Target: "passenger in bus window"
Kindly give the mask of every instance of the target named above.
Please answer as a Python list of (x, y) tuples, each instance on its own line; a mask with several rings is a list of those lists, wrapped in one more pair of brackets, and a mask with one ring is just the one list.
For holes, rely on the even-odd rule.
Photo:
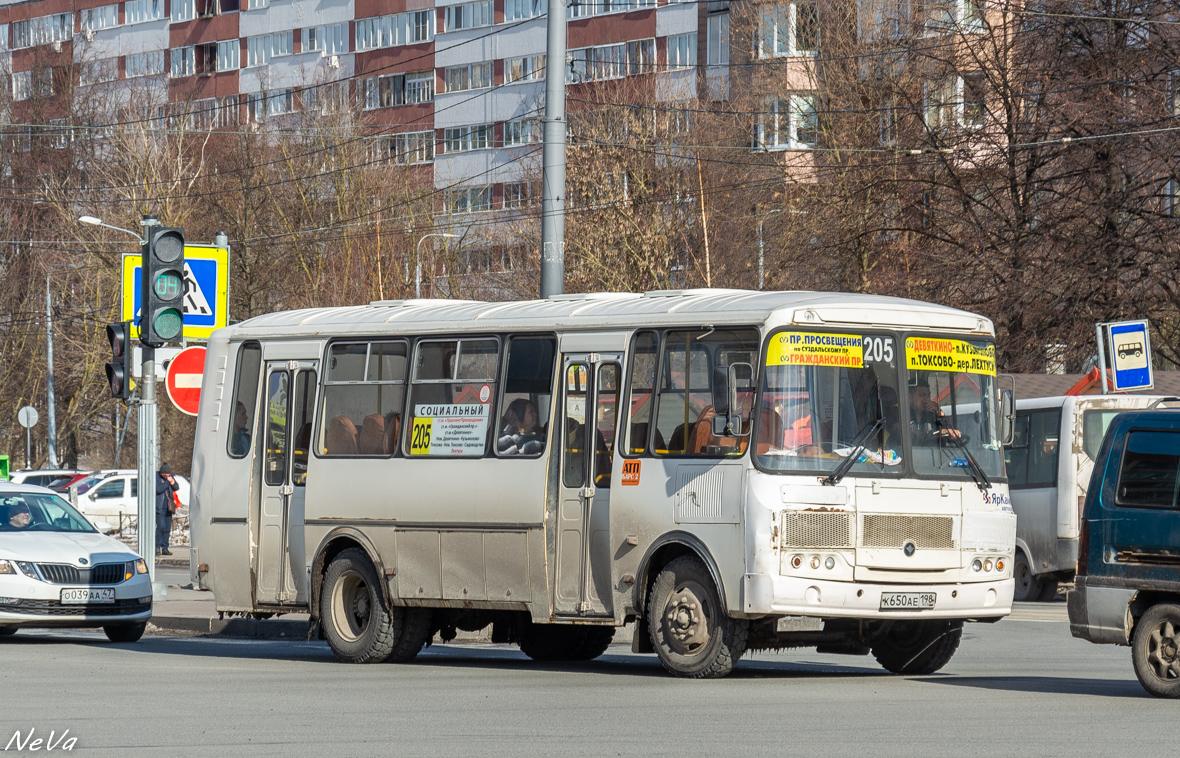
[(909, 387), (910, 429), (913, 444), (921, 446), (933, 446), (939, 438), (956, 438), (960, 436), (959, 430), (943, 426), (942, 420), (945, 416), (937, 402), (932, 399), (928, 379), (920, 377), (915, 384)]
[(510, 403), (504, 414), (502, 426), (497, 445), (497, 449), (500, 455), (537, 455), (544, 451), (545, 444), (545, 431), (539, 423), (539, 416), (536, 406), (530, 401), (524, 398), (518, 398)]
[(238, 401), (236, 405), (234, 421), (234, 426), (231, 437), (231, 453), (236, 456), (243, 456), (248, 452), (250, 444), (250, 434), (248, 430), (248, 413), (244, 403)]

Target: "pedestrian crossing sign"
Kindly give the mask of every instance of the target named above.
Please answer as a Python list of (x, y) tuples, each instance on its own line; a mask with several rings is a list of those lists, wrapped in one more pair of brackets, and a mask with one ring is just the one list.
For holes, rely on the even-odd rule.
[[(186, 289), (183, 319), (183, 337), (187, 340), (207, 340), (214, 330), (226, 326), (228, 322), (228, 249), (199, 245), (186, 245), (184, 249)], [(131, 338), (139, 339), (138, 320), (141, 314), (141, 254), (128, 254), (123, 256), (122, 277), (122, 320), (132, 320)]]

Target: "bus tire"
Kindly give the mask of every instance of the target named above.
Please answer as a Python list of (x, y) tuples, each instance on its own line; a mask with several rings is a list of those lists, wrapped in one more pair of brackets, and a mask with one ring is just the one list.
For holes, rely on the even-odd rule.
[(391, 613), (395, 614), (397, 630), (396, 641), (386, 662), (401, 663), (412, 661), (425, 645), (431, 632), (432, 613), (429, 609), (419, 608), (403, 608), (393, 608)]
[(1013, 562), (1014, 594), (1013, 600), (1021, 602), (1034, 602), (1039, 601), (1044, 590), (1042, 583), (1033, 573), (1030, 561), (1023, 551), (1018, 550)]
[(129, 624), (107, 625), (103, 627), (103, 631), (111, 642), (118, 643), (133, 643), (138, 641), (143, 635), (146, 629), (147, 622), (139, 622), (141, 623)]
[(954, 655), (962, 637), (963, 621), (898, 621), (893, 623), (885, 633), (872, 644), (871, 651), (876, 660), (890, 672), (903, 675), (926, 675), (934, 673), (944, 667)]
[(716, 678), (725, 676), (731, 671), (745, 650), (748, 638), (748, 623), (744, 620), (732, 619), (726, 613), (708, 569), (694, 556), (684, 556), (672, 561), (661, 571), (652, 587), (647, 604), (648, 626), (652, 644), (664, 668), (672, 675), (689, 678)]
[(18, 627), (12, 626), (5, 626), (0, 628), (0, 637), (5, 637), (13, 635), (18, 631)]
[(585, 627), (560, 624), (537, 624), (531, 623), (522, 631), (519, 643), (522, 652), (531, 659), (540, 662), (571, 661), (578, 660), (585, 643)]
[(1172, 603), (1160, 603), (1150, 607), (1137, 622), (1132, 639), (1132, 660), (1136, 675), (1145, 690), (1153, 696), (1164, 698), (1180, 698), (1180, 605)]
[(385, 605), (380, 588), (380, 579), (367, 554), (361, 548), (349, 548), (338, 554), (329, 566), (324, 578), (320, 601), (320, 616), (325, 638), (338, 659), (351, 663), (379, 663), (389, 657), (394, 648), (397, 635), (394, 620)]
[(615, 627), (604, 627), (594, 626), (592, 627), (583, 627), (583, 639), (576, 652), (569, 660), (587, 661), (595, 659), (604, 654), (614, 638)]

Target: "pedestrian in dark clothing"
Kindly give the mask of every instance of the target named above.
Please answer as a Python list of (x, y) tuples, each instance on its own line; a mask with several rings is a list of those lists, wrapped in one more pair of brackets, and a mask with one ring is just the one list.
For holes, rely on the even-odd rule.
[(160, 467), (157, 477), (156, 488), (156, 539), (157, 555), (172, 555), (169, 549), (169, 539), (172, 526), (172, 519), (175, 508), (175, 501), (173, 493), (180, 488), (173, 477), (169, 464), (163, 463)]

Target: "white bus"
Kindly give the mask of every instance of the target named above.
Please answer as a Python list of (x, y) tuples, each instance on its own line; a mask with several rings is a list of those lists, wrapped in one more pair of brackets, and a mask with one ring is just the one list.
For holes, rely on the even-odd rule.
[(618, 628), (635, 621), (632, 650), (655, 653), (672, 674), (694, 677), (724, 676), (746, 650), (808, 646), (832, 653), (869, 654), (894, 673), (926, 673), (944, 666), (959, 644), (963, 621), (996, 621), (1010, 612), (1015, 524), (1005, 485), (992, 324), (978, 315), (908, 300), (845, 294), (698, 290), (569, 295), (531, 302), (395, 301), (263, 315), (218, 331), (209, 342), (194, 452), (191, 512), (194, 580), (214, 593), (219, 611), (260, 614), (308, 610), (315, 630), (345, 662), (408, 661), (432, 640), (490, 627), (492, 641), (515, 642), (534, 660), (587, 660), (603, 654)]

